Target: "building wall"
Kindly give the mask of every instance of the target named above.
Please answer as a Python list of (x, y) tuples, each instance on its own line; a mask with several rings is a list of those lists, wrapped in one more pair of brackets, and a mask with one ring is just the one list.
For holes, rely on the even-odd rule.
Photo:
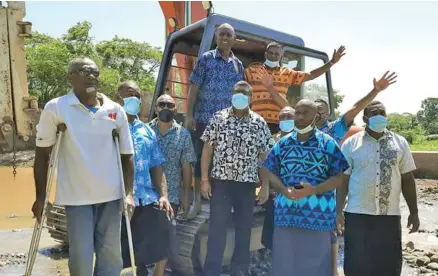
[(438, 151), (434, 151), (436, 152), (412, 152), (416, 165), (417, 169), (414, 174), (415, 174), (415, 177), (419, 178), (438, 179)]

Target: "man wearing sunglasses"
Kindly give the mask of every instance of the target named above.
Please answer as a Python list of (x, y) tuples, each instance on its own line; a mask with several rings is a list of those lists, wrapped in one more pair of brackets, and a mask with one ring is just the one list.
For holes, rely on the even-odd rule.
[[(207, 126), (201, 138), (204, 143), (201, 164), (202, 173), (201, 192), (205, 198), (210, 199), (210, 216), (207, 247), (207, 254), (204, 269), (204, 276), (220, 276), (224, 251), (226, 243), (227, 222), (232, 210), (234, 210), (235, 244), (231, 267), (231, 275), (248, 275), (248, 270), (250, 258), (250, 241), (256, 185), (259, 181), (259, 176), (266, 181), (265, 172), (259, 165), (269, 150), (269, 145), (273, 144), (268, 126), (264, 119), (249, 108), (252, 96), (252, 87), (245, 81), (240, 81), (234, 86), (232, 98), (232, 107), (221, 110), (214, 115)], [(209, 176), (211, 162), (212, 164), (211, 172)]]
[[(164, 94), (157, 99), (155, 110), (157, 117), (149, 123), (149, 124), (154, 131), (158, 140), (158, 143), (166, 161), (163, 165), (167, 183), (169, 200), (175, 213), (181, 208), (185, 216), (189, 210), (189, 192), (191, 188), (193, 174), (192, 173), (192, 164), (196, 162), (196, 157), (192, 142), (190, 133), (184, 128), (176, 122), (174, 118), (176, 110), (175, 100), (170, 95)], [(179, 242), (176, 235), (176, 227), (172, 227), (170, 235), (170, 241), (171, 247), (169, 261), (172, 268), (172, 275), (183, 275), (182, 266), (178, 259)], [(180, 195), (181, 183), (184, 189), (183, 196)]]
[[(134, 146), (134, 161), (135, 165), (134, 194), (135, 207), (133, 215), (131, 219), (131, 229), (137, 267), (137, 276), (144, 276), (149, 275), (146, 266), (155, 262), (154, 276), (164, 276), (167, 259), (169, 255), (170, 242), (169, 237), (171, 232), (172, 226), (170, 221), (173, 217), (173, 210), (168, 199), (168, 192), (165, 175), (163, 173), (163, 166), (166, 161), (162, 153), (158, 144), (157, 136), (153, 130), (147, 125), (138, 119), (138, 115), (140, 110), (141, 100), (140, 88), (135, 82), (129, 81), (121, 84), (118, 89), (118, 100), (122, 105), (128, 117), (130, 132)], [(123, 267), (127, 267), (131, 266), (129, 255), (129, 251), (126, 227), (123, 227), (121, 236), (123, 263)], [(122, 225), (126, 225), (124, 221)]]
[[(60, 144), (55, 204), (64, 205), (68, 223), (69, 255), (69, 269), (71, 275), (119, 276), (122, 269), (122, 261), (120, 245), (120, 224), (121, 218), (120, 205), (122, 196), (119, 170), (112, 132), (113, 128), (119, 130), (120, 149), (128, 206), (132, 207), (134, 203), (132, 198), (134, 169), (133, 164), (133, 148), (126, 114), (120, 106), (99, 92), (99, 71), (95, 62), (87, 58), (75, 58), (70, 63), (68, 69), (68, 77), (73, 89), (67, 94), (49, 101), (43, 110), (37, 127), (34, 172), (36, 191), (36, 200), (31, 210), (39, 222), (46, 194), (46, 184), (49, 161), (52, 146), (56, 143), (57, 125), (64, 123), (67, 128)], [(95, 252), (96, 258), (93, 275), (93, 256)]]

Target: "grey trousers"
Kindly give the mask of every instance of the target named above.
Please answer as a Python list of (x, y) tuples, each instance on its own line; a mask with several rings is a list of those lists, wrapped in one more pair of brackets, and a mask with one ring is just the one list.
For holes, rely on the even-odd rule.
[(207, 246), (207, 254), (204, 269), (204, 276), (219, 276), (221, 272), (223, 256), (226, 244), (227, 226), (227, 221), (231, 214), (231, 209), (234, 209), (235, 244), (231, 264), (231, 272), (237, 275), (247, 275), (250, 259), (250, 247), (251, 229), (253, 217), (253, 211), (255, 200), (255, 183), (217, 180), (212, 179), (212, 197), (210, 203), (210, 213), (209, 228)]

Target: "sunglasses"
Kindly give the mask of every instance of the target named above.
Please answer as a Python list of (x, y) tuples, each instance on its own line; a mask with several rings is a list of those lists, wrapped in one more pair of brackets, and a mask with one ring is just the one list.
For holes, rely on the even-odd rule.
[(172, 109), (176, 106), (175, 105), (174, 103), (166, 102), (160, 102), (159, 104), (158, 102), (158, 107), (163, 108), (168, 107), (166, 108)]
[(92, 74), (96, 77), (99, 77), (100, 73), (98, 69), (90, 68), (84, 68), (82, 69), (77, 69), (77, 74), (81, 76), (88, 76)]

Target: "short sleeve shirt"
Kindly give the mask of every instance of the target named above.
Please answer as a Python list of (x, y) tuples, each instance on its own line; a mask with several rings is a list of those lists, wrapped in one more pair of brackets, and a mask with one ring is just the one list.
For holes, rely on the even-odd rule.
[(213, 146), (213, 166), (211, 172), (211, 177), (220, 180), (230, 180), (240, 182), (250, 182), (254, 183), (258, 182), (259, 157), (261, 153), (269, 151), (269, 146), (273, 143), (268, 125), (261, 116), (250, 110), (247, 116), (240, 118), (235, 115), (232, 108), (227, 108), (215, 114), (206, 128), (201, 138), (205, 142)]
[(134, 164), (135, 168), (134, 187), (134, 197), (135, 205), (139, 206), (141, 201), (141, 206), (149, 205), (159, 200), (159, 194), (153, 185), (150, 173), (150, 169), (163, 164), (165, 159), (161, 152), (155, 132), (147, 125), (138, 119), (136, 119), (130, 126), (130, 130), (134, 147)]
[[(334, 139), (322, 132), (315, 129), (312, 134), (306, 142), (302, 143), (297, 139), (297, 133), (293, 132), (282, 138), (277, 142), (262, 165), (280, 178), (286, 187), (292, 187), (302, 182), (316, 186), (322, 183), (331, 177), (335, 176), (343, 172), (349, 167), (348, 163)], [(276, 197), (274, 205), (274, 222), (277, 227), (298, 227), (308, 229), (323, 231), (329, 231), (334, 229), (336, 216), (335, 210), (336, 202), (333, 191), (325, 193), (313, 195), (296, 200), (291, 200), (280, 194)]]
[(343, 139), (347, 134), (350, 126), (347, 125), (345, 117), (345, 114), (338, 119), (332, 122), (328, 122), (328, 121), (322, 126), (318, 128), (321, 131), (329, 135), (334, 139), (335, 139), (339, 146), (341, 143)]
[(194, 119), (200, 123), (207, 124), (213, 115), (218, 111), (231, 106), (232, 92), (234, 85), (239, 81), (244, 80), (244, 69), (240, 60), (232, 54), (227, 60), (224, 60), (219, 50), (215, 49), (204, 53), (198, 60), (190, 77), (190, 82), (199, 86), (197, 101), (195, 108)]
[(180, 202), (180, 189), (182, 178), (182, 164), (196, 163), (196, 157), (191, 139), (189, 131), (181, 126), (175, 121), (165, 134), (161, 135), (158, 128), (158, 120), (155, 119), (149, 123), (151, 127), (154, 131), (158, 139), (158, 143), (166, 161), (163, 165), (168, 188), (168, 197), (170, 202), (178, 205)]
[(295, 85), (301, 85), (305, 78), (307, 73), (290, 69), (285, 67), (270, 68), (261, 63), (254, 63), (244, 70), (246, 79), (251, 85), (253, 89), (252, 106), (252, 110), (254, 111), (263, 117), (267, 123), (272, 123), (279, 124), (279, 113), (281, 109), (275, 102), (268, 91), (263, 85), (257, 76), (259, 71), (264, 67), (273, 77), (275, 90), (285, 98), (287, 98), (287, 93), (290, 86)]
[(388, 131), (378, 140), (374, 139), (366, 131), (362, 131), (347, 139), (342, 146), (342, 150), (350, 165), (350, 169), (345, 173), (350, 175), (349, 186), (348, 200), (346, 212), (371, 215), (400, 215), (400, 196), (402, 189), (401, 179), (403, 174), (410, 172), (416, 169), (415, 163), (411, 153), (407, 142), (403, 137)]
[(36, 128), (36, 147), (51, 147), (57, 142), (57, 126), (61, 123), (65, 124), (67, 128), (62, 137), (59, 149), (55, 203), (61, 205), (69, 205), (73, 206), (94, 204), (116, 200), (122, 198), (121, 185), (121, 179), (118, 162), (118, 157), (112, 133), (115, 128), (119, 133), (119, 145), (121, 154), (134, 154), (133, 147), (130, 135), (127, 117), (122, 107), (102, 94), (98, 94), (102, 99), (102, 104), (94, 113), (79, 101), (73, 90), (65, 95), (51, 100), (45, 105)]

